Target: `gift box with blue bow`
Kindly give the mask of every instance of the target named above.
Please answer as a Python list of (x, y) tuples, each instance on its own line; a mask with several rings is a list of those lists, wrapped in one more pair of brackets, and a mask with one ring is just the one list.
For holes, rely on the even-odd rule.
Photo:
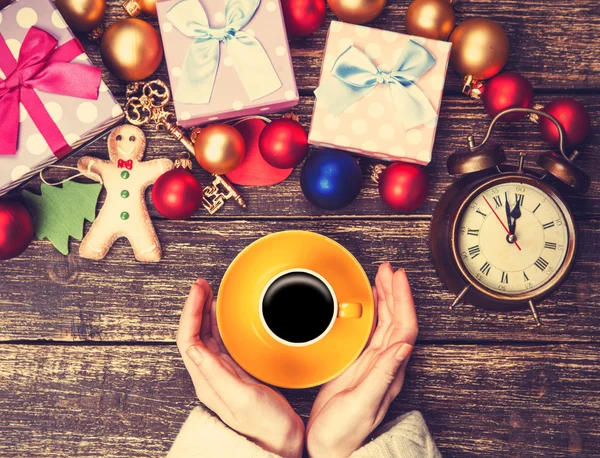
[(236, 117), (287, 110), (298, 103), (298, 95), (281, 7), (279, 0), (161, 0), (156, 4), (178, 124), (184, 127), (189, 127)]
[(320, 83), (315, 92), (316, 99), (308, 142), (319, 147), (330, 147), (385, 160), (410, 162), (427, 165), (431, 158), (450, 51), (450, 43), (339, 22), (332, 20), (327, 39)]

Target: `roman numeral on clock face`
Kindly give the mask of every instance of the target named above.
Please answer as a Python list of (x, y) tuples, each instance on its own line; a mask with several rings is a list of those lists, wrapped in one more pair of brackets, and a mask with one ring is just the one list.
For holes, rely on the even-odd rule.
[(471, 257), (472, 260), (480, 254), (480, 249), (479, 245), (474, 245), (476, 246), (469, 247), (468, 250)]
[(468, 229), (467, 234), (469, 235), (478, 236), (479, 234), (479, 229)]
[(525, 271), (523, 271), (524, 282), (525, 281), (529, 281), (529, 277), (527, 275)]
[(516, 193), (515, 196), (515, 201), (517, 204), (518, 202), (520, 206), (523, 206), (524, 202), (525, 195), (524, 194), (520, 194)]
[(557, 244), (552, 242), (545, 242), (545, 243), (544, 247), (548, 249), (555, 250), (556, 250), (557, 246)]
[(484, 213), (479, 209), (477, 209), (476, 212), (477, 213), (479, 214), (485, 218), (487, 215)]
[(506, 272), (502, 272), (501, 283), (505, 283), (508, 284), (508, 273)]
[(535, 261), (535, 265), (542, 271), (544, 271), (549, 264), (544, 258), (540, 257)]
[(485, 262), (480, 269), (480, 273), (481, 272), (487, 276), (489, 275), (491, 269), (491, 265), (487, 262)]
[(493, 198), (497, 209), (503, 205), (502, 201), (501, 196), (494, 196)]
[(549, 229), (550, 228), (555, 226), (553, 225), (555, 225), (553, 221), (550, 221), (550, 222), (543, 224), (543, 228), (545, 229)]

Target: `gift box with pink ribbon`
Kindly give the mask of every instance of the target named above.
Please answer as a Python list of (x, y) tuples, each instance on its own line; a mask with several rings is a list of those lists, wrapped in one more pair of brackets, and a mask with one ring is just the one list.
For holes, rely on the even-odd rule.
[(102, 81), (100, 69), (92, 65), (81, 44), (74, 36), (52, 2), (48, 0), (18, 0), (0, 11), (0, 137), (0, 196), (27, 180), (43, 169), (93, 140), (121, 121), (123, 117), (122, 109)]
[(299, 100), (280, 1), (276, 0), (160, 0), (157, 4), (158, 16), (178, 124), (184, 127), (190, 127), (231, 118), (286, 110), (297, 104)]
[(308, 143), (322, 147), (329, 147), (390, 161), (403, 161), (426, 165), (431, 159), (450, 51), (450, 43), (333, 21), (329, 29), (319, 87), (315, 91), (316, 98)]

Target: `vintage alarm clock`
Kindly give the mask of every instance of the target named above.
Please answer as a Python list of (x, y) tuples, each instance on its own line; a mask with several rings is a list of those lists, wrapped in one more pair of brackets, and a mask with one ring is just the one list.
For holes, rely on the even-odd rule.
[[(573, 263), (577, 244), (577, 236), (573, 217), (561, 193), (548, 182), (548, 175), (553, 176), (579, 192), (585, 192), (591, 183), (588, 175), (572, 163), (579, 154), (576, 150), (569, 156), (565, 153), (563, 129), (554, 117), (542, 111), (528, 108), (512, 108), (499, 113), (492, 121), (482, 142), (477, 146), (472, 135), (468, 137), (468, 147), (453, 154), (448, 159), (447, 165), (450, 175), (465, 175), (448, 188), (438, 203), (432, 218), (430, 241), (434, 263), (444, 283), (457, 296), (450, 308), (464, 302), (489, 310), (508, 311), (529, 308), (539, 326), (541, 322), (535, 305), (556, 288), (566, 277)], [(506, 159), (501, 145), (488, 143), (494, 128), (500, 118), (515, 112), (525, 112), (549, 119), (558, 129), (560, 140), (560, 154), (543, 153), (538, 156), (537, 163), (546, 173), (539, 175), (523, 167), (527, 155), (521, 153), (518, 167), (499, 167)]]

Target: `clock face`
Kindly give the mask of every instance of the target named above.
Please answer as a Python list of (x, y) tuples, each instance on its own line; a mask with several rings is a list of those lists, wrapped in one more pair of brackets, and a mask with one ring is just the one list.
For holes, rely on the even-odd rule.
[(565, 216), (553, 198), (539, 188), (526, 183), (515, 181), (501, 183), (486, 189), (474, 196), (458, 218), (456, 237), (456, 248), (463, 265), (474, 280), (483, 286), (499, 294), (516, 295), (530, 292), (541, 287), (550, 281), (562, 265), (568, 252), (569, 236)]

